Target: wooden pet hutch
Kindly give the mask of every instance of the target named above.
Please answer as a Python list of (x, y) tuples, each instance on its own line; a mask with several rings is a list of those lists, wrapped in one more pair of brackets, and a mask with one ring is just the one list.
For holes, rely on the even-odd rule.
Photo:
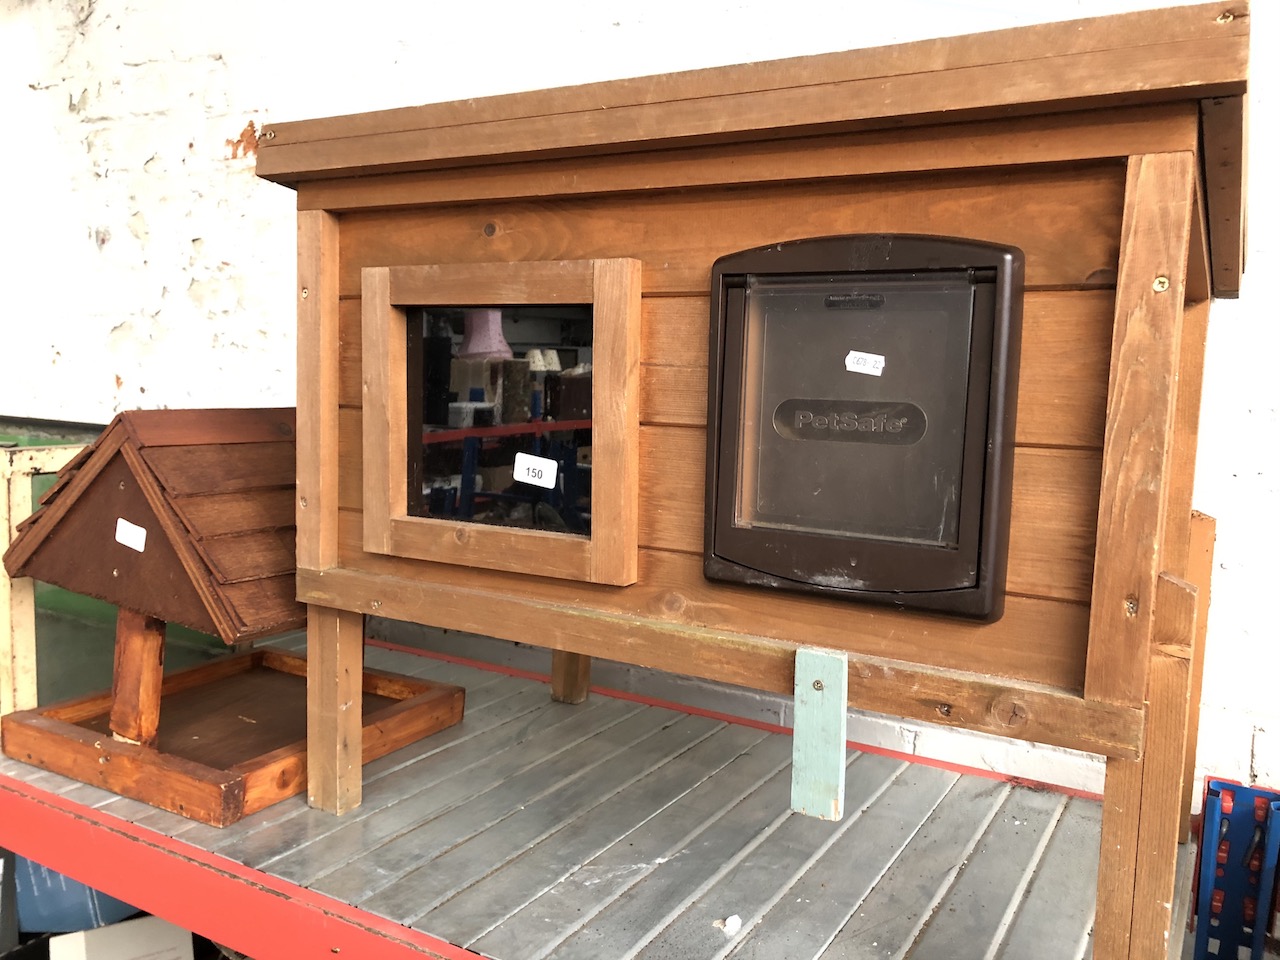
[[(297, 597), (309, 606), (311, 802), (340, 813), (360, 802), (359, 714), (342, 710), (360, 676), (362, 616), (372, 614), (515, 640), (551, 649), (557, 696), (582, 697), (592, 656), (767, 690), (793, 692), (800, 646), (847, 657), (847, 703), (865, 710), (1093, 752), (1108, 757), (1094, 951), (1099, 958), (1164, 956), (1177, 841), (1186, 836), (1214, 523), (1190, 505), (1205, 332), (1211, 299), (1236, 294), (1241, 273), (1248, 7), (1228, 2), (781, 61), (269, 126), (260, 144), (258, 175), (296, 189), (299, 214)], [(725, 254), (810, 238), (889, 234), (959, 237), (1017, 248), (1026, 260), (1004, 616), (984, 623), (706, 580), (703, 565), (711, 264)], [(421, 506), (423, 336), (452, 309), (591, 308), (590, 532), (478, 523)], [(484, 387), (455, 401), (485, 407)]]
[[(123, 413), (61, 470), (35, 513), (23, 523), (4, 559), (9, 575), (35, 578), (118, 606), (112, 690), (61, 703), (34, 707), (7, 714), (0, 723), (7, 755), (216, 826), (224, 826), (304, 789), (306, 782), (306, 660), (277, 650), (257, 649), (163, 676), (166, 624), (175, 623), (216, 636), (235, 647), (305, 626), (307, 609), (294, 599), (294, 410), (141, 411)], [(368, 760), (460, 720), (464, 692), (458, 688), (369, 670), (354, 680), (363, 687), (363, 747)]]

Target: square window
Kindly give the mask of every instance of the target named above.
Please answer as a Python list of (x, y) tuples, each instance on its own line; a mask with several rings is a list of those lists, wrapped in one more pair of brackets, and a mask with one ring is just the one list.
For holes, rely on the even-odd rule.
[[(362, 275), (364, 511), (363, 546), (369, 552), (621, 586), (636, 580), (638, 521), (638, 371), (640, 320), (640, 263), (629, 259), (364, 268)], [(508, 340), (514, 357), (508, 360), (496, 340)], [(517, 347), (538, 355), (516, 359)], [(472, 342), (463, 347), (469, 323)]]

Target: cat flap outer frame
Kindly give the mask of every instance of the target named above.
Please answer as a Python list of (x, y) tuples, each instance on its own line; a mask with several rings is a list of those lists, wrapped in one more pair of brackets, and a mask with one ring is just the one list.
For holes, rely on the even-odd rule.
[(704, 573), (709, 579), (808, 592), (995, 621), (1002, 613), (1007, 556), (1022, 303), (1023, 255), (1017, 248), (958, 238), (877, 234), (797, 240), (730, 254), (717, 260), (712, 269)]

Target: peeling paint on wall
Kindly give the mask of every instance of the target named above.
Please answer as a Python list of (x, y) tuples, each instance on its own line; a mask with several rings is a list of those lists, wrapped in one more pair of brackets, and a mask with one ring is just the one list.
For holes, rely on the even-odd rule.
[(250, 119), (236, 140), (227, 139), (226, 144), (231, 150), (230, 159), (246, 158), (256, 155), (258, 147), (258, 138), (254, 122)]

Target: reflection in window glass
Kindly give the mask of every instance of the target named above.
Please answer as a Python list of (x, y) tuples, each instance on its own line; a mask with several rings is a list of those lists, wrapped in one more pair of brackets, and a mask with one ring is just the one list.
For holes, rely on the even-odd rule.
[(409, 514), (589, 536), (591, 528), (592, 313), (590, 305), (520, 306), (495, 307), (407, 307)]

